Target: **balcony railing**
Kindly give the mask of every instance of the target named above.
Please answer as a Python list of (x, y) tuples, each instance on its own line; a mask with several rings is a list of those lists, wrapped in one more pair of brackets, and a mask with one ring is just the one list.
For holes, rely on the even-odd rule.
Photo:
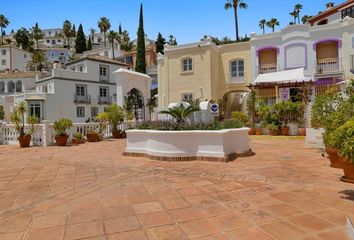
[(258, 70), (258, 74), (263, 74), (275, 72), (278, 70), (277, 65), (276, 63), (271, 63), (273, 64), (265, 64), (259, 65)]
[(110, 97), (104, 97), (98, 96), (98, 104), (106, 105), (110, 105), (112, 102)]
[(104, 76), (105, 75), (100, 75), (99, 78), (100, 82), (109, 82), (109, 76), (108, 75)]
[(91, 99), (90, 95), (85, 95), (83, 96), (75, 94), (74, 97), (74, 103), (80, 103), (91, 104)]
[(340, 62), (338, 58), (325, 58), (323, 59), (317, 59), (316, 64), (316, 73), (319, 74), (324, 74), (340, 72), (341, 70), (341, 66)]

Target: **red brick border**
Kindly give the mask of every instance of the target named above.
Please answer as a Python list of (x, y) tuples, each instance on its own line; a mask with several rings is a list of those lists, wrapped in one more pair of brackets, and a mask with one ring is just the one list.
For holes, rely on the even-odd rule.
[(152, 160), (164, 161), (173, 162), (195, 161), (200, 161), (219, 162), (223, 162), (225, 163), (233, 161), (239, 157), (243, 157), (255, 155), (254, 154), (251, 149), (249, 152), (241, 154), (233, 153), (230, 154), (225, 157), (217, 157), (197, 156), (176, 156), (171, 157), (167, 156), (156, 156), (148, 154), (143, 153), (123, 152), (123, 156), (134, 157), (141, 157), (146, 158)]

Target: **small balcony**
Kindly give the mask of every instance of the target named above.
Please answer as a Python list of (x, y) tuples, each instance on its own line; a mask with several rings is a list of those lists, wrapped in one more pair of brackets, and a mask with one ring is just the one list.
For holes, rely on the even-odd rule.
[(91, 104), (91, 99), (90, 95), (85, 95), (83, 96), (75, 94), (74, 97), (74, 103), (80, 103), (87, 104)]
[(109, 76), (107, 75), (99, 75), (99, 81), (102, 82), (109, 82)]
[(258, 70), (258, 74), (264, 74), (268, 73), (277, 72), (278, 70), (277, 63), (274, 63), (270, 64), (265, 64), (259, 65)]
[(104, 97), (98, 96), (98, 104), (103, 105), (109, 105), (113, 102), (112, 101), (110, 97)]
[(323, 58), (321, 59), (317, 59), (316, 64), (316, 74), (330, 74), (337, 73), (342, 71), (340, 59), (338, 58)]

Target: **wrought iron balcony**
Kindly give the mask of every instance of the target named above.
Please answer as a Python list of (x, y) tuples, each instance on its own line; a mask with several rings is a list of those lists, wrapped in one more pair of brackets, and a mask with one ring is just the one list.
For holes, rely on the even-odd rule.
[(109, 105), (113, 102), (112, 101), (110, 97), (104, 97), (98, 96), (98, 104), (103, 105)]
[(342, 71), (340, 59), (338, 58), (324, 58), (322, 59), (317, 59), (316, 64), (316, 74), (324, 74), (341, 72)]
[(78, 103), (91, 104), (91, 99), (90, 95), (85, 95), (83, 96), (75, 94), (74, 97), (74, 103)]

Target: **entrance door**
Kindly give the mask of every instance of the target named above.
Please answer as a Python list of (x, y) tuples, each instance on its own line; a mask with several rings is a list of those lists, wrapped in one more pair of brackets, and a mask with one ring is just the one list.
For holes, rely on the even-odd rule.
[(28, 115), (31, 116), (36, 116), (39, 120), (43, 120), (42, 117), (43, 119), (42, 108), (42, 102), (40, 101), (28, 101)]

